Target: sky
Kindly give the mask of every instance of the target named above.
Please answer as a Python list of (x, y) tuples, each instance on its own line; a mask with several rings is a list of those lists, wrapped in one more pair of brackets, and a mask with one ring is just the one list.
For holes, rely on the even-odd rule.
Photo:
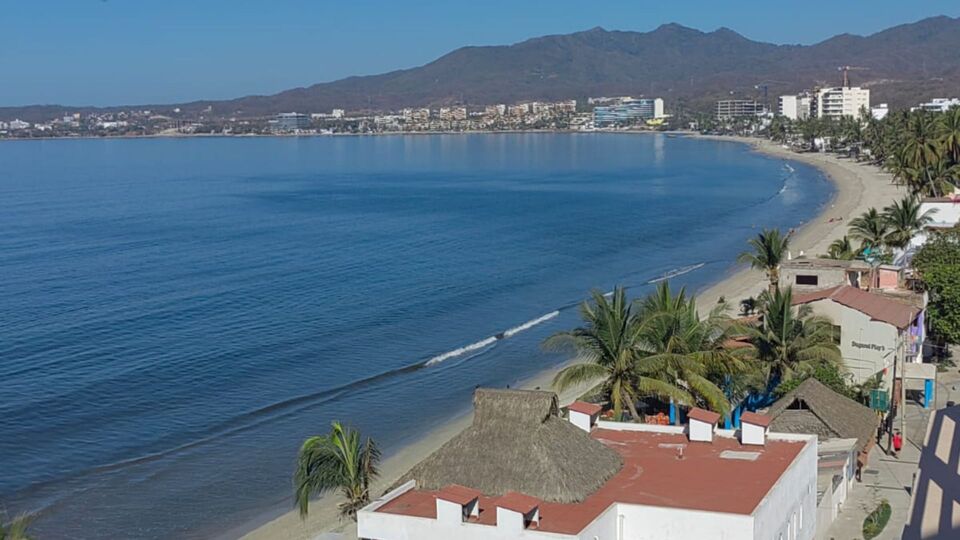
[(461, 46), (510, 44), (540, 35), (568, 33), (601, 26), (609, 30), (651, 31), (663, 23), (674, 22), (709, 32), (723, 25), (759, 42), (812, 44), (840, 33), (867, 34), (934, 15), (960, 16), (960, 0), (806, 0), (795, 2), (744, 0), (509, 0), (0, 0), (0, 107), (39, 104), (90, 105), (158, 104), (271, 93), (354, 75), (374, 74), (421, 65)]

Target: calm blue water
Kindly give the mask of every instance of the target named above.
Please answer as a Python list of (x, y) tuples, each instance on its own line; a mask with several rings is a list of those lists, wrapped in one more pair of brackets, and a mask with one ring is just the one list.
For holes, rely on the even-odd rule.
[[(747, 238), (762, 226), (794, 227), (814, 215), (833, 193), (830, 184), (814, 169), (754, 155), (738, 144), (656, 136), (533, 134), (407, 137), (45, 141), (0, 143), (0, 465), (0, 508), (43, 511), (35, 529), (41, 538), (139, 538), (204, 537), (291, 509), (290, 476), (297, 446), (305, 436), (326, 431), (332, 419), (346, 420), (378, 439), (388, 454), (469, 407), (473, 387), (513, 384), (564, 360), (537, 349), (543, 337), (576, 323), (575, 305), (592, 289), (624, 284), (639, 296), (658, 276), (690, 270), (675, 279), (697, 289), (724, 276)], [(457, 355), (445, 354), (558, 310), (560, 314), (498, 342)]]

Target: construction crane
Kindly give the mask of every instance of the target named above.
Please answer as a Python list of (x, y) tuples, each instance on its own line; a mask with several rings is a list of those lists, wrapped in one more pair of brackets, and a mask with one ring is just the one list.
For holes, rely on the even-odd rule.
[(846, 88), (850, 87), (849, 75), (848, 72), (851, 71), (864, 71), (870, 69), (865, 67), (847, 66), (839, 66), (837, 69), (843, 73), (842, 80), (842, 86)]
[(754, 85), (755, 90), (763, 89), (763, 101), (765, 106), (769, 109), (770, 105), (768, 98), (768, 89), (770, 84), (782, 84), (787, 85), (791, 83), (780, 81), (770, 80), (766, 80), (761, 82)]

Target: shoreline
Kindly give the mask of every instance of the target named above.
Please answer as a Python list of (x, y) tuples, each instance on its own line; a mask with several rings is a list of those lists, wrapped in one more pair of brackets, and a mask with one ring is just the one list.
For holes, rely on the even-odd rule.
[[(710, 136), (680, 132), (673, 133), (686, 137), (747, 145), (751, 151), (767, 157), (806, 164), (816, 168), (834, 185), (834, 194), (810, 220), (798, 226), (791, 240), (791, 251), (794, 257), (803, 253), (812, 256), (824, 253), (831, 242), (845, 234), (850, 219), (871, 207), (882, 207), (906, 193), (900, 187), (893, 184), (891, 175), (872, 165), (861, 164), (829, 154), (812, 153), (800, 155), (769, 140), (729, 136)], [(308, 520), (302, 521), (293, 509), (250, 530), (251, 523), (225, 532), (216, 538), (242, 538), (246, 540), (266, 540), (274, 538), (312, 539), (325, 532), (340, 532), (347, 538), (356, 538), (355, 524), (338, 522), (334, 499), (327, 497), (313, 502)], [(436, 427), (413, 443), (401, 448), (383, 462), (376, 492), (390, 486), (408, 470), (469, 425), (472, 416), (468, 410)], [(725, 297), (733, 315), (737, 314), (740, 300), (757, 294), (766, 288), (766, 279), (762, 272), (732, 264), (730, 269), (716, 282), (695, 293), (701, 314), (715, 305), (720, 297)], [(525, 389), (548, 388), (555, 373), (566, 364), (535, 374), (516, 387)], [(568, 404), (584, 390), (577, 388), (559, 395), (561, 406)], [(827, 222), (830, 218), (842, 216), (842, 221)], [(647, 134), (643, 132), (625, 132), (629, 134)]]

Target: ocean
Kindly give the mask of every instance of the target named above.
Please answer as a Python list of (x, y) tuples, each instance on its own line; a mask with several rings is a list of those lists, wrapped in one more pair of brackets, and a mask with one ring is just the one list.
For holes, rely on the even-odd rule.
[(341, 420), (376, 438), (387, 456), (468, 409), (475, 386), (512, 386), (567, 359), (539, 348), (544, 337), (577, 324), (576, 306), (591, 290), (626, 285), (631, 296), (645, 295), (663, 277), (697, 291), (732, 272), (735, 257), (761, 227), (793, 228), (814, 217), (834, 192), (831, 183), (813, 167), (757, 155), (741, 144), (658, 135), (590, 134), (502, 134), (358, 137), (141, 139), (15, 141), (0, 144), (0, 291), (0, 510), (40, 512), (34, 530), (39, 538), (205, 538), (291, 510), (291, 470), (303, 438), (328, 431), (331, 420)]

